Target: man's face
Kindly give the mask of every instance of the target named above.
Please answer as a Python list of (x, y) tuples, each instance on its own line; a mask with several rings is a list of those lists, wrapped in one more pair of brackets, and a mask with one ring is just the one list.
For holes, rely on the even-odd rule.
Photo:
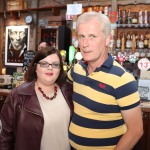
[(47, 47), (46, 42), (43, 42), (39, 44), (38, 49), (39, 50), (41, 50), (42, 47)]
[(25, 36), (25, 29), (9, 29), (8, 33), (9, 31), (9, 35), (11, 42), (12, 45), (15, 50), (19, 50), (22, 49), (23, 45), (24, 47), (25, 38), (26, 34)]
[(102, 57), (106, 54), (106, 47), (109, 39), (107, 38), (105, 38), (104, 33), (101, 31), (100, 26), (101, 28), (101, 23), (95, 19), (92, 19), (94, 20), (88, 22), (84, 22), (79, 25), (77, 31), (78, 29), (78, 39), (81, 52), (82, 55), (85, 61), (89, 62), (93, 62), (96, 63), (100, 62)]

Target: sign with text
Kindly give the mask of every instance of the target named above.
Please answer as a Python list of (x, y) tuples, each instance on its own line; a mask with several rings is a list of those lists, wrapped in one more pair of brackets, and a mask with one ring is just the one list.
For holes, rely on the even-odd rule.
[(24, 71), (27, 71), (28, 67), (30, 64), (30, 63), (34, 57), (35, 55), (35, 51), (31, 50), (27, 51), (26, 51), (24, 55), (23, 68)]
[(78, 15), (82, 13), (82, 4), (67, 4), (67, 15)]

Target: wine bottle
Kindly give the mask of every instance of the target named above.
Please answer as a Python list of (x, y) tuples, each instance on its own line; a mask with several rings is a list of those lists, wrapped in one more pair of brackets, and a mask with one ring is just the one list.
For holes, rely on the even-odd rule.
[(146, 33), (144, 40), (144, 48), (148, 48), (148, 38)]
[(121, 47), (121, 41), (120, 34), (118, 34), (118, 38), (116, 42), (116, 47), (120, 49)]
[(135, 52), (136, 46), (136, 38), (135, 34), (132, 34), (132, 52)]
[(121, 51), (124, 52), (125, 50), (125, 37), (124, 32), (121, 40)]
[(138, 20), (140, 25), (144, 24), (143, 23), (143, 14), (141, 9), (139, 12), (139, 19)]
[(145, 10), (144, 17), (144, 24), (147, 25), (148, 23), (148, 19), (147, 10)]
[(136, 16), (136, 13), (134, 13), (132, 20), (132, 24), (137, 24), (138, 22), (138, 20)]
[(140, 35), (138, 33), (136, 36), (136, 47), (139, 48), (139, 43)]
[(121, 24), (121, 10), (119, 8), (118, 13), (118, 19), (117, 23), (120, 24)]
[(149, 37), (148, 43), (148, 47), (150, 50), (150, 39)]
[(144, 47), (144, 43), (143, 39), (144, 39), (143, 35), (140, 35), (139, 46), (139, 48), (143, 49)]
[(127, 38), (126, 43), (126, 48), (129, 49), (130, 49), (132, 45), (131, 46), (132, 43), (130, 34), (128, 32), (127, 36), (126, 40)]
[(132, 24), (131, 23), (131, 11), (129, 7), (128, 11), (128, 15), (127, 17), (128, 25)]
[(123, 10), (122, 13), (122, 24), (126, 24), (126, 10)]

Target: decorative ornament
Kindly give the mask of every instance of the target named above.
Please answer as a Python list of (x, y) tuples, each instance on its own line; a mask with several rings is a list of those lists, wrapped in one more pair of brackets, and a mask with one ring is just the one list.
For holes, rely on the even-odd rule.
[(150, 62), (147, 58), (143, 58), (139, 60), (138, 63), (138, 68), (141, 70), (145, 70), (145, 71), (149, 69), (150, 69)]

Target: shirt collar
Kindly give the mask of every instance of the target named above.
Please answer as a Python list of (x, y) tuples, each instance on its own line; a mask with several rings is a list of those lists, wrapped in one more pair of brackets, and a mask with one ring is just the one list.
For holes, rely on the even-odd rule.
[[(100, 67), (96, 68), (95, 72), (96, 71), (100, 71), (103, 67), (104, 68), (110, 69), (112, 67), (113, 63), (113, 59), (111, 55), (112, 54), (108, 54), (108, 57), (105, 61)], [(79, 63), (86, 71), (87, 69), (87, 65), (89, 64), (85, 61), (80, 61)]]

